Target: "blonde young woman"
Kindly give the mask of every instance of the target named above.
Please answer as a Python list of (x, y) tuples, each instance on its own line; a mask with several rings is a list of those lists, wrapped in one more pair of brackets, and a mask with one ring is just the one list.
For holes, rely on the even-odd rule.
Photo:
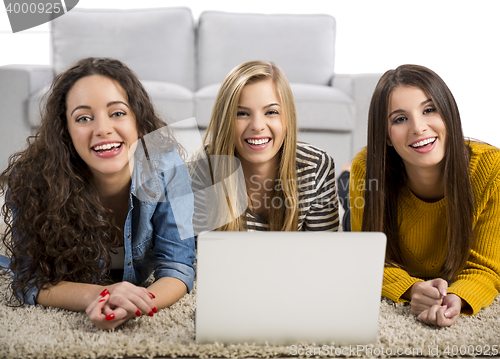
[[(206, 229), (215, 229), (229, 231), (251, 230), (294, 231), (337, 231), (339, 226), (337, 193), (335, 182), (334, 160), (325, 152), (309, 144), (297, 142), (297, 117), (292, 92), (284, 73), (275, 63), (261, 61), (248, 61), (234, 68), (225, 79), (219, 90), (204, 141), (207, 158), (205, 169), (198, 165), (192, 167), (196, 212), (205, 214), (195, 226), (203, 222)], [(207, 200), (199, 189), (207, 187), (207, 183), (212, 184), (222, 183), (215, 200)], [(220, 221), (223, 216), (221, 208), (229, 206), (228, 219)], [(240, 163), (244, 179), (235, 175)]]

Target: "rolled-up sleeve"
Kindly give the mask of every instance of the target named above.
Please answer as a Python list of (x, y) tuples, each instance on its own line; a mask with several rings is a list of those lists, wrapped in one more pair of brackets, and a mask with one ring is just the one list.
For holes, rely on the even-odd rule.
[(154, 267), (155, 273), (155, 279), (166, 277), (176, 278), (184, 282), (189, 292), (193, 288), (195, 272), (194, 266), (195, 254), (194, 234), (192, 220), (194, 208), (190, 177), (186, 167), (178, 156), (174, 167), (164, 174), (165, 192), (165, 200), (158, 203), (153, 219), (155, 241), (154, 248), (155, 263)]

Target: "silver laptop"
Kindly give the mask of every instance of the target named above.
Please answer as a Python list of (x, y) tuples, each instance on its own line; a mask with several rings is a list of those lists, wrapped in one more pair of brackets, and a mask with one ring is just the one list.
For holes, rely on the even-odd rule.
[(197, 343), (249, 343), (283, 345), (305, 342), (342, 345), (371, 343), (377, 341), (378, 323), (385, 254), (386, 238), (383, 233), (351, 232), (206, 232), (199, 235), (197, 245), (197, 305), (195, 322)]

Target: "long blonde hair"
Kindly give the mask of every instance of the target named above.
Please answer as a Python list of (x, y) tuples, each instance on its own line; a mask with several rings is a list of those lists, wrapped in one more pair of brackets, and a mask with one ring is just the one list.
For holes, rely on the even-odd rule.
[[(211, 118), (204, 141), (207, 145), (206, 152), (207, 156), (235, 156), (235, 142), (234, 138), (237, 109), (242, 90), (246, 85), (271, 79), (275, 85), (282, 108), (282, 117), (285, 123), (285, 132), (284, 141), (280, 151), (280, 161), (278, 173), (278, 179), (282, 184), (273, 196), (281, 198), (282, 207), (277, 208), (271, 206), (269, 218), (270, 230), (277, 231), (298, 231), (298, 198), (296, 164), (297, 120), (295, 105), (291, 89), (287, 79), (282, 70), (274, 62), (258, 61), (248, 61), (237, 66), (230, 72), (222, 84), (217, 95)], [(217, 230), (230, 231), (246, 230), (246, 218), (245, 213)], [(219, 165), (212, 163), (213, 172), (222, 178), (229, 178), (232, 169), (219, 163)], [(230, 187), (226, 191), (226, 196), (232, 193)], [(232, 203), (232, 197), (227, 201)]]

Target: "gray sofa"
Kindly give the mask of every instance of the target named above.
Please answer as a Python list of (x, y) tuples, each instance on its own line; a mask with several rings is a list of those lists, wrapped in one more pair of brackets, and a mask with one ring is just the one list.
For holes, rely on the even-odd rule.
[(208, 11), (202, 13), (196, 24), (189, 8), (165, 8), (136, 10), (93, 10), (77, 8), (51, 22), (51, 66), (9, 65), (0, 67), (0, 167), (5, 168), (8, 156), (25, 145), (26, 136), (33, 134), (40, 119), (40, 104), (54, 76), (81, 58), (91, 56), (120, 58), (134, 70), (151, 96), (156, 107), (168, 122), (174, 126), (183, 143), (191, 153), (201, 144), (200, 134), (205, 132), (220, 83), (232, 68), (242, 62), (257, 59), (274, 61), (283, 68), (291, 84), (298, 111), (299, 139), (323, 148), (333, 156), (338, 166), (351, 159), (366, 142), (366, 127), (368, 104), (380, 74), (347, 75), (334, 73), (336, 25), (335, 19), (328, 15), (274, 15), (229, 13)]

